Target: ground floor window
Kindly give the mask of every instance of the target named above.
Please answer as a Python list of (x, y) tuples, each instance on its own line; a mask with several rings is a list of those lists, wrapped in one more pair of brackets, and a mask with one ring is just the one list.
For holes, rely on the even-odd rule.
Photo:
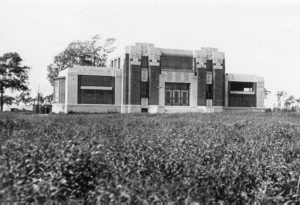
[(87, 90), (84, 89), (80, 90), (79, 100), (79, 104), (113, 104), (113, 91), (111, 90)]
[(188, 106), (189, 104), (189, 84), (185, 83), (166, 83), (165, 86), (165, 105), (182, 106)]
[(114, 85), (115, 81), (114, 77), (110, 76), (105, 76), (83, 75), (79, 75), (78, 78), (78, 104), (114, 104)]

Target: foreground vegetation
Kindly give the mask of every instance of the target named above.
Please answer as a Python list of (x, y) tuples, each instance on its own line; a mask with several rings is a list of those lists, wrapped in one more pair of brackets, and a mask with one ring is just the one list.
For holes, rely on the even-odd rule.
[(69, 115), (36, 115), (4, 114), (0, 115), (0, 201), (14, 200), (32, 202), (41, 202), (49, 200), (63, 201), (73, 199), (89, 202), (127, 202), (131, 204), (149, 202), (195, 202), (222, 201), (243, 203), (250, 200), (264, 203), (269, 200), (277, 202), (299, 201), (300, 165), (300, 115), (293, 113), (240, 113), (196, 114), (179, 114), (157, 115), (135, 114)]

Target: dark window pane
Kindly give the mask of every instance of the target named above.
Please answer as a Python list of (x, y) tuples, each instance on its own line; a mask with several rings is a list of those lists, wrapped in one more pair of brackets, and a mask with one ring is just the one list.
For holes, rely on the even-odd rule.
[(229, 90), (234, 91), (253, 91), (253, 84), (255, 83), (249, 82), (230, 82), (231, 86), (230, 85), (231, 89)]
[(164, 69), (171, 69), (188, 70), (193, 70), (193, 60), (194, 62), (193, 56), (185, 55), (164, 54), (163, 54), (161, 56), (161, 68)]
[(149, 94), (147, 93), (149, 93), (148, 89), (149, 91), (148, 86), (148, 82), (141, 82), (141, 98), (148, 98)]
[(206, 66), (207, 70), (208, 71), (212, 71), (213, 69), (212, 67), (213, 63), (212, 65), (212, 60), (207, 60)]
[(112, 87), (112, 85), (113, 81), (111, 76), (94, 76), (86, 75), (83, 75), (79, 76), (79, 82), (81, 86), (97, 86), (108, 87)]
[(88, 90), (82, 89), (80, 95), (80, 101), (78, 101), (82, 104), (113, 104), (113, 91), (111, 90)]
[(148, 56), (142, 56), (141, 67), (144, 68), (148, 68)]

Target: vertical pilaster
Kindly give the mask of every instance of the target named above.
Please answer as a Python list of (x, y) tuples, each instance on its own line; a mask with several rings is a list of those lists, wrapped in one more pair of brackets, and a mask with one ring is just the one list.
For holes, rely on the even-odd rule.
[(130, 82), (130, 105), (141, 105), (141, 87), (140, 89), (141, 81), (141, 66), (139, 65), (131, 65)]
[(198, 91), (197, 87), (198, 88), (197, 78), (198, 77), (194, 76), (191, 78), (190, 91), (190, 98), (189, 96), (190, 102), (190, 106), (194, 107), (197, 106), (197, 89)]
[(224, 88), (225, 96), (225, 108), (226, 108), (229, 106), (228, 103), (229, 98), (228, 100), (229, 94), (229, 84), (227, 76), (225, 76), (225, 90)]
[(224, 63), (224, 53), (216, 50), (212, 52), (213, 62), (213, 106), (224, 106), (224, 88), (225, 84), (224, 80), (225, 76)]
[(78, 100), (78, 76), (77, 71), (73, 71), (72, 69), (68, 69), (68, 71), (66, 81), (66, 89), (67, 93), (66, 104), (77, 104)]
[(206, 69), (202, 68), (198, 68), (198, 86), (197, 105), (200, 106), (206, 106)]
[(126, 53), (125, 56), (124, 64), (123, 79), (123, 103), (124, 105), (128, 105), (129, 103), (129, 95), (128, 97), (129, 91), (129, 70), (130, 64), (129, 53)]
[(263, 80), (259, 80), (257, 83), (256, 92), (256, 107), (264, 107), (264, 82)]
[(165, 106), (165, 76), (164, 74), (160, 74), (159, 77), (159, 104), (158, 102), (156, 105), (160, 104), (158, 105), (161, 107)]
[(213, 88), (213, 106), (222, 106), (223, 104), (223, 92), (224, 84), (223, 77), (224, 73), (223, 69), (214, 69), (213, 75), (214, 77), (213, 83), (214, 81)]
[(149, 70), (149, 105), (158, 105), (159, 103), (159, 96), (160, 78), (160, 67), (158, 66), (154, 66), (150, 65)]
[(122, 83), (122, 74), (121, 70), (117, 72), (115, 78), (115, 87), (114, 91), (115, 97), (114, 96), (115, 101), (114, 104), (117, 105), (121, 105), (121, 99), (122, 101), (121, 97)]

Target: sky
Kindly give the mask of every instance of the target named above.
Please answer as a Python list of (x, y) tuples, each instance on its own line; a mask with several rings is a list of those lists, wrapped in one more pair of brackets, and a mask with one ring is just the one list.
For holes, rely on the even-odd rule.
[(51, 64), (55, 55), (63, 51), (71, 41), (82, 40), (89, 40), (98, 33), (104, 39), (112, 37), (116, 39), (115, 45), (118, 49), (108, 57), (112, 57), (125, 50), (125, 46), (133, 45), (137, 42), (153, 43), (156, 47), (193, 50), (199, 50), (203, 47), (213, 47), (225, 53), (226, 65), (226, 73), (253, 74), (265, 78), (265, 88), (272, 92), (265, 102), (266, 107), (272, 107), (276, 100), (275, 92), (282, 90), (300, 99), (300, 70), (298, 65), (300, 52), (300, 2), (294, 1), (288, 1), (246, 0), (242, 1), (226, 0), (199, 1), (189, 0), (139, 0), (113, 0), (109, 1), (77, 0), (26, 0), (0, 0), (0, 56), (8, 52), (18, 52), (23, 60), (23, 65), (31, 67), (29, 83), (33, 94), (39, 90), (46, 95), (51, 94), (53, 90), (47, 78), (47, 65)]

